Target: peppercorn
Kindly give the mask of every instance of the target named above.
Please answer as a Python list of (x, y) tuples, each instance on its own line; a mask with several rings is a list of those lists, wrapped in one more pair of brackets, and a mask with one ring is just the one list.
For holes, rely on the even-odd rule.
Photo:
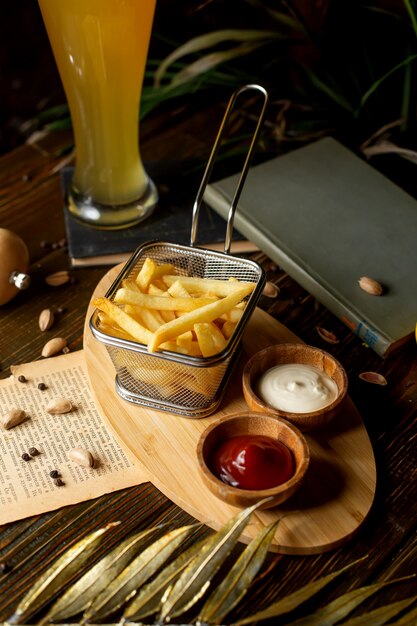
[(21, 457), (25, 462), (26, 460), (26, 462), (31, 460), (31, 456), (27, 453), (26, 452), (22, 454)]
[(33, 457), (39, 455), (39, 451), (36, 447), (32, 447), (30, 448), (29, 449), (29, 454)]
[(18, 381), (22, 383), (26, 383), (27, 381), (26, 377), (23, 375), (19, 375), (18, 377)]
[(47, 385), (44, 383), (42, 382), (37, 385), (37, 386), (39, 390), (43, 391), (47, 389)]
[(59, 477), (59, 471), (57, 470), (51, 470), (49, 474), (51, 478), (55, 479)]
[(63, 480), (59, 477), (54, 479), (54, 484), (59, 487), (64, 485), (65, 484)]
[(11, 566), (6, 562), (0, 562), (0, 574), (6, 574), (11, 570)]

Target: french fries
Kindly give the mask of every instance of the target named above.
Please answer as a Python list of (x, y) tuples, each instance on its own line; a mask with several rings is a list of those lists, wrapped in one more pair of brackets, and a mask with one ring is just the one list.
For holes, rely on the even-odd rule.
[(113, 301), (106, 298), (97, 298), (93, 303), (99, 311), (99, 325), (102, 332), (122, 338), (129, 338), (146, 345), (150, 353), (162, 349), (195, 356), (209, 357), (219, 353), (226, 347), (243, 312), (245, 305), (245, 298), (255, 289), (255, 283), (240, 281), (232, 278), (228, 280), (208, 279), (178, 275), (174, 266), (168, 263), (158, 264), (153, 260), (147, 257), (136, 277), (125, 280), (115, 294)]

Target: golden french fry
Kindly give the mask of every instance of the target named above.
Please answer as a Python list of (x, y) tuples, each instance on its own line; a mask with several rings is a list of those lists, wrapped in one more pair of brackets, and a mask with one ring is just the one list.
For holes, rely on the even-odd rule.
[(132, 341), (135, 341), (134, 337), (127, 332), (120, 328), (113, 325), (104, 324), (100, 324), (100, 330), (104, 333), (111, 336)]
[(153, 336), (151, 332), (145, 328), (143, 326), (115, 304), (107, 298), (102, 297), (94, 300), (93, 305), (111, 317), (114, 322), (133, 337), (135, 341), (146, 344), (151, 340)]
[[(170, 297), (170, 294), (162, 289), (154, 283), (151, 283), (148, 288), (148, 294), (153, 295), (159, 295), (165, 297)], [(174, 311), (167, 311), (161, 310), (160, 313), (165, 323), (166, 322), (173, 320), (176, 316)], [(165, 284), (161, 282), (165, 290), (166, 288)], [(156, 281), (159, 282), (161, 281)]]
[(183, 333), (176, 338), (176, 344), (180, 347), (187, 349), (190, 347), (193, 340), (193, 335), (191, 331), (186, 331), (188, 332)]
[(184, 286), (180, 279), (179, 279), (175, 281), (174, 281), (170, 287), (168, 289), (168, 293), (173, 297), (191, 297), (189, 292), (188, 291)]
[(243, 314), (243, 310), (239, 307), (234, 307), (222, 315), (223, 316), (221, 317), (227, 321), (232, 322), (236, 324), (241, 318)]
[(222, 326), (221, 331), (226, 340), (230, 338), (234, 331), (236, 327), (236, 323), (231, 321), (226, 321)]
[(145, 308), (139, 309), (130, 305), (125, 305), (124, 311), (131, 316), (146, 327), (146, 328), (152, 332), (156, 331), (159, 327), (165, 323), (163, 318), (158, 310), (146, 309)]
[(171, 274), (174, 270), (173, 265), (168, 263), (162, 264), (158, 264), (152, 259), (146, 258), (143, 265), (136, 278), (136, 283), (141, 291), (146, 294), (150, 283), (163, 275)]
[[(207, 304), (163, 325), (153, 334), (147, 348), (151, 352), (155, 351), (160, 344), (164, 342), (175, 338), (179, 335), (193, 329), (194, 325), (203, 322), (210, 322), (217, 318), (241, 301), (253, 290), (253, 283), (235, 291), (222, 299)], [(178, 299), (172, 298), (173, 302)], [(191, 301), (198, 299), (190, 298)]]
[(123, 304), (130, 304), (149, 309), (166, 310), (177, 311), (175, 310), (186, 311), (192, 311), (215, 301), (215, 297), (187, 298), (176, 298), (160, 296), (156, 296), (134, 291), (123, 287), (118, 289), (115, 295), (114, 301)]
[(203, 356), (199, 345), (197, 341), (193, 341), (188, 345), (179, 345), (174, 339), (169, 341), (165, 342), (159, 346), (160, 349), (167, 350), (178, 353), (193, 356)]
[(250, 291), (248, 293), (254, 289), (257, 283), (233, 280), (225, 280), (209, 279), (176, 275), (163, 275), (162, 279), (167, 286), (171, 287), (175, 281), (179, 280), (180, 282), (190, 294), (201, 293), (210, 293), (219, 297), (223, 297), (235, 292), (244, 287), (250, 287)]
[(201, 351), (203, 356), (206, 357), (212, 356), (220, 352), (226, 345), (226, 341), (223, 335), (217, 326), (213, 322), (203, 323), (194, 324), (194, 328)]
[(164, 290), (155, 283), (151, 283), (148, 288), (148, 294), (153, 295), (158, 295), (162, 296), (169, 297), (168, 291), (166, 289), (166, 285), (163, 283)]

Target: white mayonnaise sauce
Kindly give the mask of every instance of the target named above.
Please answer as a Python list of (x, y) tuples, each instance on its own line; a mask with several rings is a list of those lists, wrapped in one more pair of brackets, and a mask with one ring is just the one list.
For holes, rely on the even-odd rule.
[(334, 380), (314, 366), (299, 364), (286, 364), (273, 367), (266, 371), (260, 378), (257, 384), (256, 393), (264, 402), (277, 409), (295, 413), (305, 413), (325, 407), (335, 400), (338, 394), (338, 387)]

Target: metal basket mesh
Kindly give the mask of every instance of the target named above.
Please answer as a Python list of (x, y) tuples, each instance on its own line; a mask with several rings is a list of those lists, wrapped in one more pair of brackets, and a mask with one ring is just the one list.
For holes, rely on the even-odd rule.
[(175, 266), (177, 274), (197, 277), (227, 280), (232, 277), (242, 281), (256, 282), (257, 287), (248, 299), (243, 315), (235, 330), (234, 339), (216, 359), (190, 356), (166, 351), (149, 354), (146, 346), (128, 341), (118, 341), (111, 337), (100, 334), (99, 320), (93, 315), (91, 326), (93, 333), (97, 338), (105, 343), (117, 373), (118, 392), (132, 402), (189, 416), (195, 415), (199, 417), (212, 412), (218, 404), (224, 388), (222, 384), (231, 370), (240, 337), (258, 299), (263, 285), (264, 276), (261, 268), (252, 261), (208, 250), (163, 242), (145, 244), (137, 251), (108, 292), (107, 296), (112, 300), (123, 279), (135, 277), (147, 257), (159, 263), (170, 263)]

